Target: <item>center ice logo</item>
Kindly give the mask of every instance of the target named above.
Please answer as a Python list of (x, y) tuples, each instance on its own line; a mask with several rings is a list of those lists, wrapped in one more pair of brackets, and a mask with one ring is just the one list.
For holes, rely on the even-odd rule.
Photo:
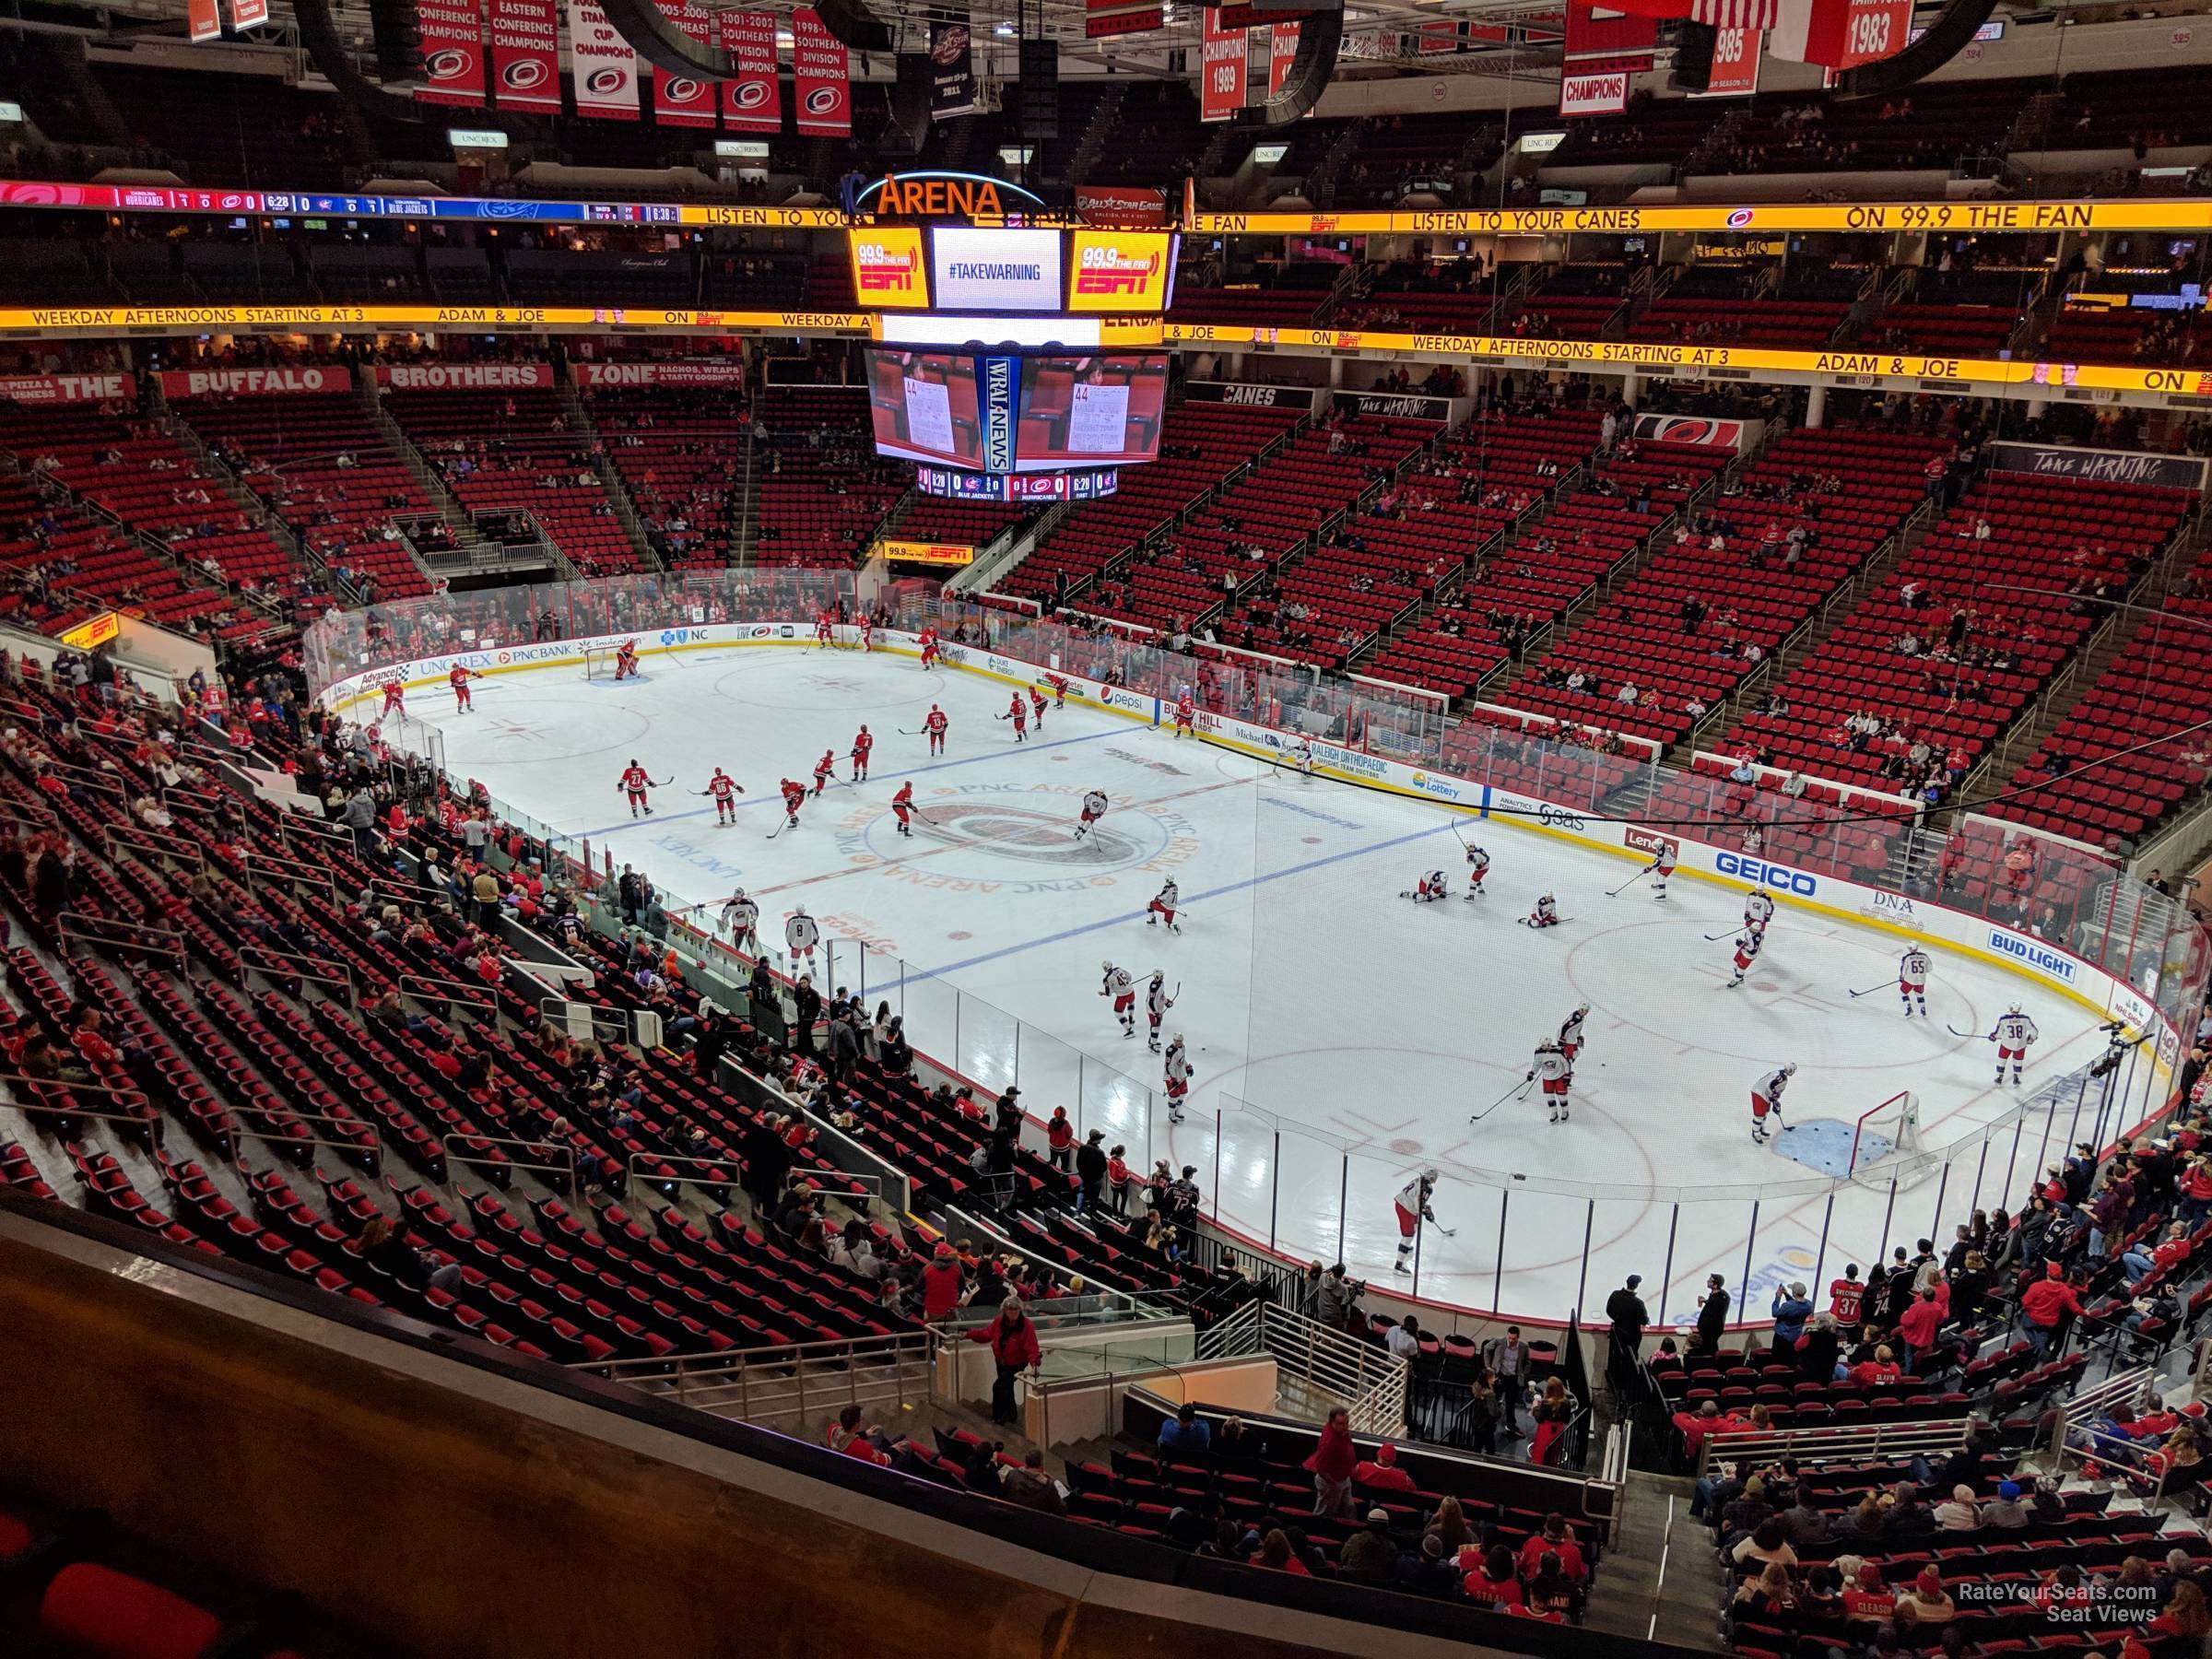
[(902, 840), (889, 834), (891, 818), (878, 805), (855, 805), (838, 828), (838, 851), (851, 864), (881, 865), (881, 874), (922, 887), (974, 891), (1023, 892), (1076, 891), (1113, 884), (1126, 871), (1164, 872), (1184, 862), (1197, 845), (1196, 827), (1184, 816), (1155, 806), (1129, 806), (1079, 840), (1074, 835), (1081, 791), (973, 785), (918, 799), (912, 838)]

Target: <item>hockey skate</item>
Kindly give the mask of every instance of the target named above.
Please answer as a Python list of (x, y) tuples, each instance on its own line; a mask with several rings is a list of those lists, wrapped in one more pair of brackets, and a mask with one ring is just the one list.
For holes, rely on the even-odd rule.
[(1162, 1052), (1161, 1045), (1156, 1036), (1148, 1040), (1148, 1049), (1155, 1053)]

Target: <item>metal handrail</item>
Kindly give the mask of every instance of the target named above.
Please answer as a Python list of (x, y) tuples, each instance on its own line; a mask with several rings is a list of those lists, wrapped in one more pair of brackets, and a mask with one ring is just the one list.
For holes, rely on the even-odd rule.
[[(440, 1135), (441, 1149), (448, 1163), (466, 1166), (564, 1173), (572, 1188), (575, 1181), (576, 1155), (574, 1147), (546, 1139), (530, 1139), (450, 1133)], [(567, 1164), (532, 1162), (455, 1154), (453, 1149), (454, 1143), (471, 1143), (494, 1147), (510, 1146), (525, 1147), (538, 1154), (556, 1153), (566, 1154)]]
[[(400, 994), (422, 1003), (442, 1002), (449, 1006), (458, 1005), (477, 1013), (487, 1019), (496, 1020), (499, 1009), (496, 996), (467, 982), (447, 980), (419, 973), (405, 973), (397, 980), (394, 987)], [(447, 988), (427, 995), (417, 986)]]
[(158, 858), (173, 858), (205, 870), (207, 861), (206, 852), (187, 837), (169, 836), (135, 825), (109, 824), (102, 827), (102, 846), (112, 862), (117, 855), (114, 848), (119, 844), (134, 852)]
[(739, 1351), (589, 1362), (571, 1367), (655, 1394), (673, 1395), (678, 1404), (750, 1422), (765, 1417), (806, 1418), (823, 1406), (887, 1403), (900, 1410), (933, 1398), (935, 1342), (928, 1332), (917, 1331), (869, 1337), (827, 1340)]
[[(358, 991), (350, 970), (344, 964), (275, 948), (256, 940), (241, 947), (240, 954), (242, 968), (267, 980), (285, 974), (305, 982), (342, 986), (347, 1005), (358, 1012), (359, 1006)], [(315, 971), (309, 969), (275, 967), (265, 964), (260, 958), (270, 958), (283, 963), (312, 963), (315, 969), (337, 971)]]
[[(140, 922), (129, 922), (86, 912), (65, 911), (57, 913), (55, 924), (57, 936), (65, 943), (80, 939), (88, 945), (115, 949), (134, 949), (172, 960), (178, 971), (183, 971), (189, 959), (189, 946), (184, 935), (177, 930)], [(165, 949), (144, 936), (124, 938), (107, 937), (85, 924), (89, 924), (129, 929), (136, 935), (153, 935), (174, 942)]]
[(1900, 1453), (1947, 1451), (1964, 1443), (1973, 1419), (1962, 1417), (1815, 1429), (1780, 1429), (1759, 1433), (1707, 1434), (1700, 1450), (1697, 1473), (1709, 1474), (1716, 1459), (1759, 1462), (1788, 1455), (1808, 1465), (1845, 1459), (1875, 1459)]

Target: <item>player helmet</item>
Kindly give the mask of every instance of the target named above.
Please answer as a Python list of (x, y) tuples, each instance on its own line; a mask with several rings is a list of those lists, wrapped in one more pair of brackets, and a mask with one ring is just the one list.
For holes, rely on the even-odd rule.
[(2018, 1015), (2021, 1013), (2021, 1006), (2016, 1002), (2009, 1006), (2007, 1011), (2009, 1015)]
[(1798, 1069), (1797, 1063), (1788, 1063), (1782, 1068), (1785, 1076), (1794, 1076)]
[(1101, 963), (1102, 971), (1107, 972), (1112, 972), (1114, 965), (1110, 960), (1106, 960)]
[(1439, 1171), (1432, 1166), (1423, 1170), (1421, 1177), (1424, 1183), (1433, 1185), (1439, 1180)]
[(741, 887), (735, 888), (732, 896), (733, 900), (743, 900), (746, 896), (746, 889)]
[(1576, 1016), (1586, 1016), (1591, 1010), (1591, 1005), (1585, 1002), (1577, 1006), (1574, 1011)]
[(632, 757), (628, 764), (633, 768), (637, 767), (639, 763), (636, 758)]
[(1151, 976), (1151, 982), (1156, 985), (1164, 982), (1164, 971), (1155, 971)]

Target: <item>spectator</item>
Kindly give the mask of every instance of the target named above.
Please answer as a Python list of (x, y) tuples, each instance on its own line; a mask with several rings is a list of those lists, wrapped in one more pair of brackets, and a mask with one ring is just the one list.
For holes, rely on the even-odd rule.
[(1520, 1555), (1520, 1565), (1524, 1577), (1533, 1577), (1546, 1556), (1557, 1557), (1557, 1570), (1569, 1580), (1578, 1583), (1587, 1579), (1588, 1570), (1578, 1543), (1570, 1531), (1563, 1515), (1555, 1512), (1547, 1515), (1541, 1530), (1525, 1543)]
[(934, 1324), (947, 1317), (960, 1305), (963, 1278), (962, 1266), (951, 1243), (941, 1241), (936, 1246), (931, 1261), (922, 1271), (923, 1316), (925, 1322)]
[(2010, 1530), (2023, 1528), (2029, 1524), (2030, 1517), (2026, 1508), (2019, 1501), (2020, 1487), (2015, 1481), (2007, 1480), (2000, 1483), (1996, 1498), (1982, 1507), (1980, 1518), (1982, 1525)]
[(1728, 1551), (1728, 1559), (1735, 1564), (1757, 1563), (1767, 1565), (1778, 1564), (1786, 1568), (1797, 1565), (1798, 1558), (1779, 1518), (1771, 1516), (1752, 1533), (1740, 1540)]
[(1806, 1298), (1806, 1287), (1801, 1283), (1792, 1283), (1784, 1288), (1777, 1288), (1771, 1304), (1771, 1312), (1774, 1321), (1773, 1344), (1776, 1349), (1794, 1348), (1814, 1312), (1813, 1304)]
[(1211, 1448), (1211, 1426), (1198, 1418), (1194, 1406), (1187, 1401), (1181, 1405), (1173, 1418), (1163, 1419), (1157, 1439), (1157, 1446), (1162, 1453), (1195, 1459), (1203, 1459)]
[(1511, 1552), (1504, 1546), (1494, 1546), (1485, 1553), (1471, 1547), (1462, 1550), (1457, 1562), (1464, 1575), (1462, 1583), (1463, 1593), (1472, 1602), (1501, 1612), (1521, 1608), (1524, 1599)]
[(1788, 1620), (1794, 1607), (1795, 1598), (1787, 1567), (1779, 1561), (1769, 1564), (1758, 1576), (1746, 1578), (1730, 1602), (1730, 1618), (1752, 1618), (1763, 1623)]
[(1034, 1324), (1028, 1320), (1019, 1299), (1009, 1295), (1001, 1304), (999, 1313), (991, 1323), (969, 1332), (969, 1341), (989, 1346), (996, 1369), (992, 1405), (992, 1419), (994, 1424), (1010, 1425), (1018, 1422), (1014, 1395), (1014, 1381), (1025, 1367), (1034, 1372), (1041, 1366), (1041, 1353)]
[(1308, 1570), (1292, 1550), (1288, 1537), (1281, 1528), (1275, 1528), (1267, 1532), (1257, 1553), (1250, 1559), (1252, 1565), (1288, 1572), (1297, 1576), (1311, 1576)]
[(1956, 1605), (1944, 1588), (1940, 1571), (1932, 1564), (1921, 1571), (1909, 1589), (1897, 1598), (1895, 1615), (1902, 1634), (1924, 1626), (1935, 1626), (1947, 1623), (1956, 1614)]
[(1045, 1472), (1043, 1450), (1032, 1447), (1026, 1454), (1020, 1468), (1000, 1465), (1000, 1481), (1003, 1495), (1011, 1502), (1049, 1514), (1063, 1515), (1066, 1513), (1065, 1488)]
[(1358, 1581), (1376, 1584), (1387, 1584), (1395, 1581), (1398, 1551), (1391, 1534), (1389, 1514), (1380, 1507), (1368, 1511), (1364, 1526), (1345, 1540), (1339, 1558), (1345, 1575)]
[(1981, 1525), (1981, 1514), (1971, 1488), (1963, 1485), (1953, 1488), (1950, 1498), (1934, 1507), (1934, 1514), (1939, 1530), (1974, 1531)]
[(1777, 1518), (1792, 1546), (1801, 1549), (1825, 1542), (1829, 1535), (1829, 1522), (1826, 1513), (1813, 1504), (1808, 1488), (1801, 1483), (1795, 1492), (1793, 1505)]
[(1706, 1293), (1700, 1302), (1695, 1334), (1688, 1350), (1694, 1354), (1715, 1353), (1724, 1331), (1731, 1303), (1723, 1275), (1714, 1272), (1706, 1280)]
[(1348, 1428), (1348, 1410), (1340, 1406), (1330, 1411), (1314, 1451), (1301, 1465), (1313, 1476), (1316, 1498), (1313, 1512), (1318, 1515), (1348, 1515), (1352, 1511), (1351, 1483), (1359, 1461)]
[(2066, 1280), (2065, 1268), (2059, 1261), (2047, 1261), (2044, 1277), (2030, 1285), (2021, 1295), (2019, 1312), (2020, 1329), (2039, 1353), (2049, 1355), (2054, 1347), (2062, 1346), (2068, 1318), (2083, 1312), (2074, 1287)]
[(1098, 1209), (1101, 1187), (1108, 1171), (1109, 1158), (1102, 1148), (1103, 1131), (1092, 1130), (1088, 1134), (1083, 1146), (1075, 1151), (1074, 1163), (1077, 1182), (1075, 1209), (1079, 1213)]
[(1372, 1461), (1360, 1461), (1355, 1471), (1355, 1480), (1362, 1486), (1404, 1491), (1415, 1490), (1415, 1483), (1411, 1476), (1396, 1465), (1397, 1450), (1394, 1443), (1385, 1442), (1378, 1448)]

